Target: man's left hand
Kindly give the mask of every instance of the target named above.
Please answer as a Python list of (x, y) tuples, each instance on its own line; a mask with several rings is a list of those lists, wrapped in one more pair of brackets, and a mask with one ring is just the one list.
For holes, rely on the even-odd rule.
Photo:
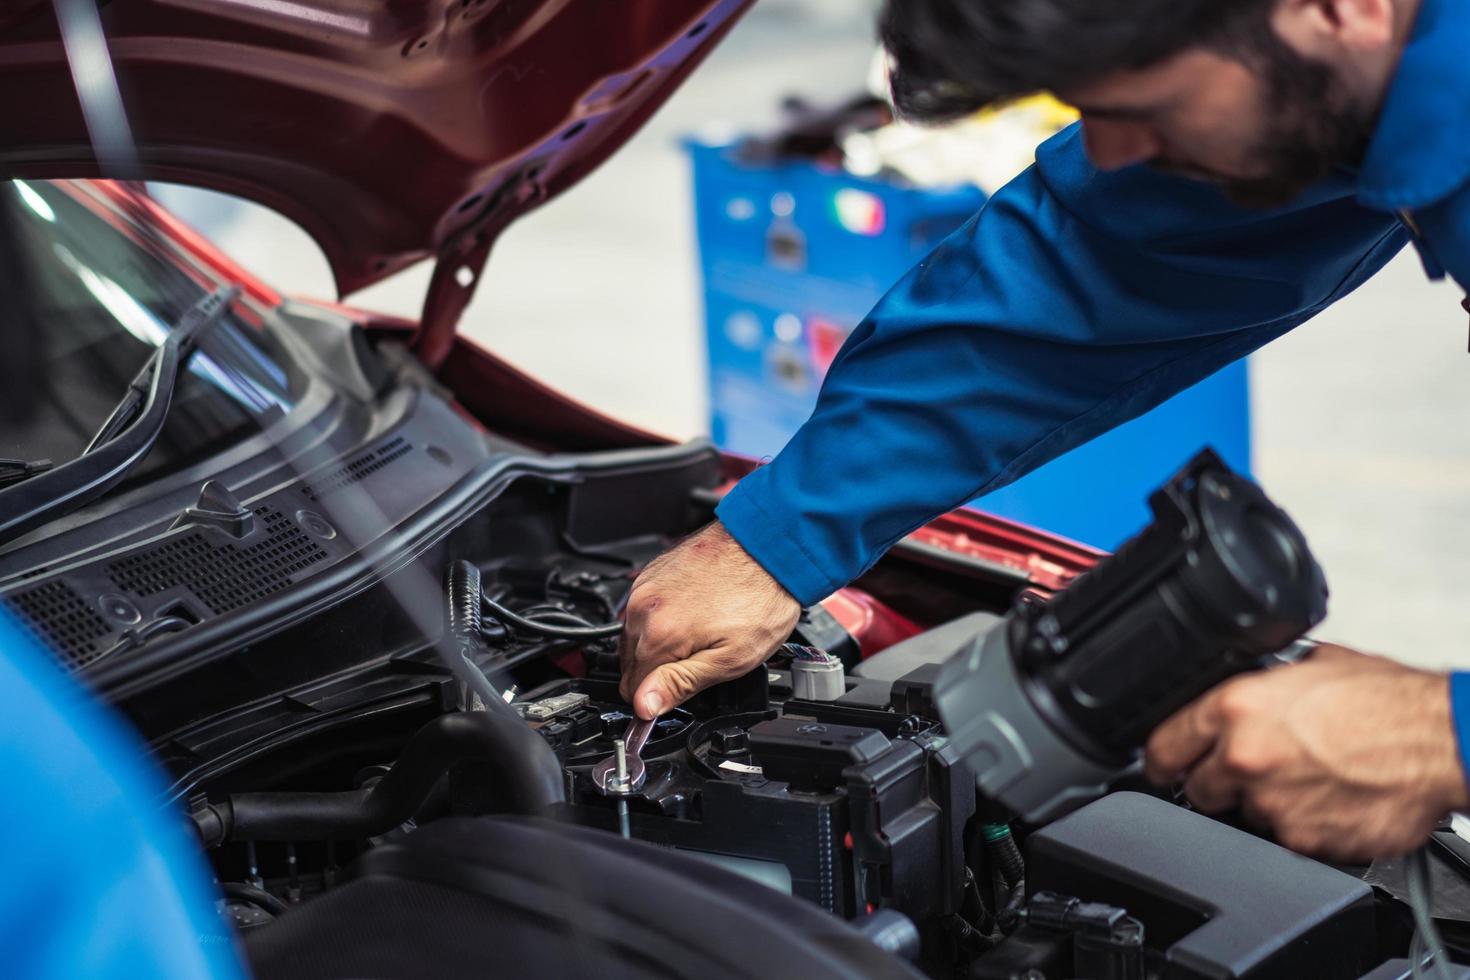
[(1240, 806), (1251, 821), (1271, 829), (1283, 846), (1333, 860), (1356, 861), (1408, 853), (1421, 845), (1445, 814), (1470, 805), (1452, 720), (1447, 675), (1419, 670), (1339, 647), (1322, 646), (1303, 663), (1233, 678), (1174, 715), (1155, 731), (1147, 746), (1146, 769), (1149, 778), (1162, 786), (1184, 778), (1186, 795), (1201, 811), (1217, 812)]

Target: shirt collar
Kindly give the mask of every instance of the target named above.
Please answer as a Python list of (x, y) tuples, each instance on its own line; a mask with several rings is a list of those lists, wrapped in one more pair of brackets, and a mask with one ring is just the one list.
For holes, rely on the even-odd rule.
[(1359, 178), (1358, 197), (1367, 206), (1389, 210), (1418, 208), (1436, 202), (1470, 180), (1470, 4), (1462, 0), (1422, 0), (1413, 30), (1389, 90)]

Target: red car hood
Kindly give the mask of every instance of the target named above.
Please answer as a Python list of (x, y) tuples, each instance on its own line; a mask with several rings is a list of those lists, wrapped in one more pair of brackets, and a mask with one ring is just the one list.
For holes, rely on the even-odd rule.
[[(630, 137), (754, 0), (119, 0), (101, 5), (102, 22), (143, 170), (149, 178), (200, 185), (256, 200), (294, 219), (316, 239), (331, 264), (341, 295), (352, 293), (425, 256), (435, 256), (464, 290), (496, 235), (508, 222), (572, 185)], [(100, 176), (49, 0), (14, 0), (0, 8), (0, 168), (10, 177)], [(468, 298), (443, 294), (427, 315), (454, 316)]]

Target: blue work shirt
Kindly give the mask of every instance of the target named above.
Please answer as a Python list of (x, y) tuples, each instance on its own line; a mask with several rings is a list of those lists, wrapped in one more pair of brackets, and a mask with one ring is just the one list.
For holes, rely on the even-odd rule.
[[(1079, 125), (1064, 131), (1039, 148), (1036, 162), (902, 280), (856, 329), (830, 368), (814, 413), (775, 460), (750, 474), (722, 501), (717, 514), (734, 538), (803, 604), (813, 603), (861, 574), (893, 543), (937, 515), (1011, 482), (1066, 451), (1144, 412), (1313, 317), (1369, 279), (1412, 240), (1432, 278), (1448, 275), (1470, 289), (1470, 5), (1460, 0), (1424, 0), (1362, 168), (1324, 180), (1288, 207), (1261, 212), (1235, 206), (1216, 188), (1138, 166), (1102, 173), (1087, 158)], [(1457, 674), (1450, 683), (1463, 756), (1470, 745), (1470, 677)]]
[(164, 781), (146, 764), (135, 734), (93, 699), (0, 609), (0, 770), (7, 784), (0, 805), (0, 870), (0, 974), (39, 980), (79, 978), (205, 978), (230, 980), (244, 976), (229, 929), (214, 908), (215, 897), (187, 817), (159, 806)]

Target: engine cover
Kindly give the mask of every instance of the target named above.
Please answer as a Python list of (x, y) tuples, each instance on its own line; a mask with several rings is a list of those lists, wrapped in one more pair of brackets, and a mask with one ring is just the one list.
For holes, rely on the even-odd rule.
[(1164, 948), (1170, 980), (1202, 980), (1358, 976), (1376, 963), (1372, 890), (1358, 879), (1214, 820), (1142, 793), (1113, 793), (1032, 834), (1028, 841), (1028, 893), (1048, 891), (1121, 905), (1145, 924), (1150, 948)]

